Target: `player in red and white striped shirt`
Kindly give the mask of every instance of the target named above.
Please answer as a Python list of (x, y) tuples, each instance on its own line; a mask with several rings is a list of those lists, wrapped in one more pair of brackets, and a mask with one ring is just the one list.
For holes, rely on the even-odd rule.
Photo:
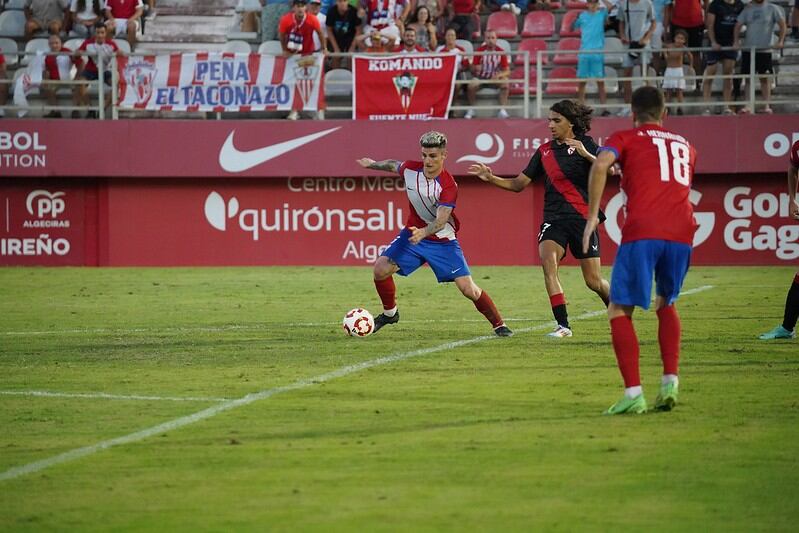
[[(475, 50), (476, 53), (488, 53), (484, 55), (475, 55), (472, 64), (472, 72), (475, 78), (468, 86), (467, 92), (469, 105), (475, 106), (477, 92), (483, 84), (480, 80), (508, 80), (510, 73), (508, 56), (502, 48), (497, 45), (497, 35), (495, 31), (490, 30), (485, 32), (485, 43)], [(500, 118), (505, 118), (509, 116), (504, 107), (508, 102), (509, 87), (507, 83), (503, 84), (490, 84), (491, 87), (499, 89), (499, 103), (502, 107), (496, 115)], [(469, 109), (463, 118), (470, 119), (474, 117), (473, 109)]]
[(426, 263), (430, 265), (439, 282), (454, 282), (463, 295), (470, 299), (478, 310), (488, 319), (498, 336), (511, 336), (512, 332), (504, 323), (502, 318), (488, 294), (475, 284), (456, 236), (460, 224), (454, 213), (457, 197), (457, 185), (451, 174), (444, 169), (444, 161), (447, 157), (446, 136), (439, 132), (429, 131), (420, 138), (422, 161), (374, 160), (370, 158), (363, 158), (356, 161), (364, 168), (398, 173), (404, 180), (409, 203), (409, 214), (405, 227), (375, 262), (373, 272), (375, 285), (383, 305), (383, 313), (375, 316), (375, 332), (386, 325), (396, 323), (399, 319), (393, 274), (407, 276)]

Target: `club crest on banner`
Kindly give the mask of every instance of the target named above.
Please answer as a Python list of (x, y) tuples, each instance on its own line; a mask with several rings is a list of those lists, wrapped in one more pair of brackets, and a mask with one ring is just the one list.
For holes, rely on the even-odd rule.
[(306, 56), (298, 60), (294, 70), (294, 74), (296, 82), (296, 86), (304, 107), (307, 105), (312, 95), (319, 68), (316, 63), (316, 59), (311, 56)]
[(124, 69), (123, 75), (126, 82), (129, 86), (133, 88), (137, 104), (143, 105), (149, 101), (153, 92), (153, 83), (157, 70), (154, 63), (141, 59), (129, 63)]
[(409, 109), (418, 78), (407, 70), (400, 75), (393, 78), (394, 85), (399, 97), (400, 97), (402, 107), (404, 112), (407, 113)]

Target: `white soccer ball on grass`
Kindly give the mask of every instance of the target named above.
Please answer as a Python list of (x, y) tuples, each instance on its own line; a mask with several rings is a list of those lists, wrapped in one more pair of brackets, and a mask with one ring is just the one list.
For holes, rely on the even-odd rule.
[(347, 335), (355, 337), (365, 337), (371, 334), (374, 330), (374, 319), (370, 312), (362, 308), (356, 308), (349, 311), (345, 316), (343, 320), (343, 328)]

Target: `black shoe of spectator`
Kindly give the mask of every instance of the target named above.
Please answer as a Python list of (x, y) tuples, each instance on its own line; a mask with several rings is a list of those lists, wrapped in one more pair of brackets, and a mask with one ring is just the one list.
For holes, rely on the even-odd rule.
[(508, 337), (513, 336), (513, 332), (504, 324), (494, 329), (494, 331), (497, 336), (504, 337)]
[(44, 118), (62, 118), (62, 116), (60, 112), (56, 111), (52, 111), (46, 115), (45, 116)]
[(373, 333), (375, 333), (384, 326), (388, 324), (393, 324), (399, 322), (399, 314), (398, 309), (394, 315), (395, 316), (390, 317), (382, 313), (374, 318), (375, 325)]
[(613, 114), (608, 110), (606, 109), (601, 112), (601, 116), (604, 117), (610, 116)]
[(71, 118), (76, 119), (82, 118), (81, 117), (80, 111), (76, 110), (73, 110), (71, 114)]
[(86, 118), (89, 119), (97, 119), (98, 117), (97, 111), (91, 110), (92, 111), (88, 111)]

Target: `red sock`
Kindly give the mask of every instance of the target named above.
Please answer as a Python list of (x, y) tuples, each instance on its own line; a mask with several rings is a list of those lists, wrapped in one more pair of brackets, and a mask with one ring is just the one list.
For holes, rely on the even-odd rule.
[(492, 325), (495, 328), (503, 324), (503, 321), (501, 316), (492, 300), (486, 291), (482, 291), (480, 298), (474, 302), (476, 309), (485, 316)]
[(639, 359), (639, 346), (635, 330), (633, 326), (631, 317), (624, 315), (610, 320), (612, 341), (619, 368), (623, 377), (624, 383), (626, 388), (640, 386)]
[(396, 307), (396, 287), (392, 276), (391, 276), (383, 280), (374, 280), (374, 283), (383, 305), (383, 308), (387, 310)]
[(658, 339), (660, 348), (664, 374), (678, 374), (678, 365), (681, 334), (681, 326), (679, 317), (675, 305), (670, 305), (657, 310), (658, 322)]

